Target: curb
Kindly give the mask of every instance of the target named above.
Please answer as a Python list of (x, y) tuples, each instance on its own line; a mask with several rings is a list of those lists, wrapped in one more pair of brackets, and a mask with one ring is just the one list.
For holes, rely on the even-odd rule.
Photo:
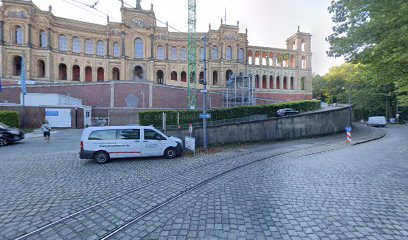
[(363, 138), (367, 137), (366, 139), (360, 140), (352, 143), (352, 145), (357, 145), (370, 142), (373, 141), (378, 140), (386, 136), (386, 131), (385, 131), (382, 129), (375, 128), (375, 129), (368, 127), (364, 126), (360, 126), (358, 127), (369, 129), (372, 133), (362, 137)]

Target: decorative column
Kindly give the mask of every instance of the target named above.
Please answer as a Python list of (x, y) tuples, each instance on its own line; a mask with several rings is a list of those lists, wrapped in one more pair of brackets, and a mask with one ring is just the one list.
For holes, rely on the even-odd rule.
[(32, 48), (32, 35), (31, 37), (32, 29), (32, 25), (30, 24), (28, 24), (28, 47), (31, 48)]
[[(166, 58), (166, 61), (170, 60), (169, 59), (169, 45), (170, 44), (166, 43), (166, 48), (165, 46), (166, 50), (165, 48), (166, 53), (166, 57), (165, 55)], [(188, 59), (188, 54), (187, 57)]]
[(51, 41), (51, 33), (52, 35), (51, 30), (49, 27), (47, 31), (48, 31), (48, 37), (47, 42), (49, 51), (50, 50), (52, 50)]
[(150, 34), (151, 46), (151, 60), (154, 60), (154, 34)]
[(3, 25), (4, 27), (4, 22), (2, 21), (0, 21), (0, 45), (3, 45), (4, 43), (4, 30), (2, 29), (4, 29)]
[(124, 59), (126, 56), (126, 49), (125, 45), (126, 47), (125, 38), (126, 34), (123, 30), (122, 32), (122, 58)]
[(109, 36), (106, 40), (106, 44), (107, 42), (106, 47), (107, 51), (106, 52), (107, 58), (110, 58), (110, 41)]

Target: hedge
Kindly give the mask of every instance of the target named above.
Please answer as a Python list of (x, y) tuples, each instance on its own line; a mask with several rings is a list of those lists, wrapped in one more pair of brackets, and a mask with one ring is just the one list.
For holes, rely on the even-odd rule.
[[(277, 110), (284, 108), (292, 108), (301, 112), (310, 111), (320, 109), (321, 101), (309, 100), (308, 101), (290, 102), (281, 103), (269, 105), (253, 106), (244, 106), (231, 108), (213, 109), (208, 111), (212, 116), (211, 121), (230, 119), (252, 116), (253, 115), (263, 115), (265, 114), (269, 117), (275, 117)], [(198, 117), (202, 110), (194, 110), (170, 111), (166, 111), (152, 111), (141, 112), (139, 116), (141, 125), (152, 125), (159, 128), (162, 128), (162, 116), (163, 112), (166, 112), (166, 121), (167, 125), (177, 125), (177, 116), (179, 113), (180, 119), (180, 125), (184, 125), (203, 121)]]
[(13, 111), (0, 111), (0, 122), (10, 126), (11, 127), (19, 127), (19, 117), (17, 112)]

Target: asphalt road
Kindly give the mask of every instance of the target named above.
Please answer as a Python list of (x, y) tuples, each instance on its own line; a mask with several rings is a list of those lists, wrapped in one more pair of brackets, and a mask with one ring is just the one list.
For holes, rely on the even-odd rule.
[(268, 144), (231, 147), (210, 155), (200, 155), (195, 158), (186, 157), (170, 160), (160, 158), (131, 160), (118, 160), (102, 166), (78, 158), (80, 131), (62, 131), (54, 134), (51, 142), (46, 144), (36, 137), (28, 139), (22, 143), (0, 148), (0, 239), (232, 239), (408, 239), (408, 128), (392, 126), (385, 129), (387, 135), (379, 140), (355, 146), (344, 145), (343, 135)]

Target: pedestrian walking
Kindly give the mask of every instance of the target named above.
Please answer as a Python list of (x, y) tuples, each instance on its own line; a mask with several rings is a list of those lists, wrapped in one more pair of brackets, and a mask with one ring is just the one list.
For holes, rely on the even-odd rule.
[(44, 137), (44, 141), (47, 142), (51, 141), (50, 140), (50, 138), (51, 126), (49, 124), (47, 120), (46, 119), (43, 123), (43, 124), (41, 128), (43, 132)]

